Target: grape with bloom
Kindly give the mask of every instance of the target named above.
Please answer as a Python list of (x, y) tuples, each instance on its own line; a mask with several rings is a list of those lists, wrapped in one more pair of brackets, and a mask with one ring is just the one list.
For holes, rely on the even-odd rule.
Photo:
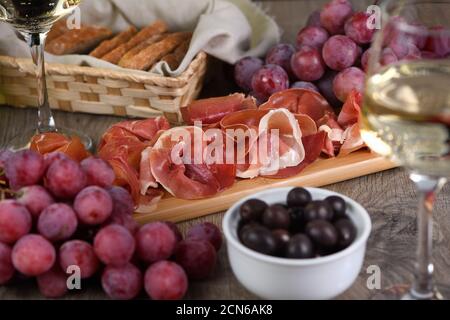
[(50, 242), (40, 235), (32, 234), (24, 236), (14, 245), (11, 256), (13, 264), (16, 270), (27, 276), (38, 276), (50, 270), (54, 264), (56, 259), (56, 254), (55, 249)]
[(280, 91), (285, 90), (289, 88), (289, 78), (287, 72), (281, 67), (277, 65), (266, 65), (258, 70), (252, 77), (252, 85), (253, 91), (259, 99), (265, 100), (273, 94)]
[[(70, 277), (79, 271), (82, 281), (88, 278), (100, 282), (105, 293), (112, 299), (132, 299), (138, 296), (144, 286), (149, 296), (154, 299), (183, 299), (188, 287), (187, 272), (179, 264), (165, 260), (173, 258), (179, 243), (183, 242), (183, 236), (175, 224), (168, 222), (155, 222), (139, 227), (133, 216), (135, 204), (129, 192), (124, 188), (111, 185), (115, 179), (114, 173), (106, 162), (94, 157), (88, 158), (79, 164), (60, 152), (53, 152), (44, 156), (31, 152), (16, 153), (0, 151), (0, 176), (4, 167), (8, 167), (12, 178), (21, 188), (11, 194), (15, 199), (0, 200), (0, 286), (10, 283), (13, 278), (35, 278), (38, 289), (45, 298), (59, 298), (71, 292), (66, 284)], [(209, 275), (216, 262), (216, 252), (222, 245), (222, 236), (215, 224), (203, 223), (188, 230), (189, 243), (201, 243), (195, 248), (189, 247), (181, 250), (178, 255), (193, 276)], [(32, 164), (35, 169), (37, 163), (43, 162), (43, 170), (31, 180), (21, 177), (24, 168), (10, 164), (11, 158)], [(9, 177), (2, 177), (1, 189), (8, 182)], [(94, 276), (103, 269), (101, 280)], [(144, 280), (143, 271), (147, 271)]]

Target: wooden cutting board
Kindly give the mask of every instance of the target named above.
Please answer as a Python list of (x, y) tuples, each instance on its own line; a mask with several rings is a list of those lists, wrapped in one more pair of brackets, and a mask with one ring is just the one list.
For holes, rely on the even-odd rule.
[(394, 164), (375, 154), (367, 150), (356, 152), (344, 157), (325, 159), (320, 159), (306, 168), (303, 172), (298, 175), (285, 179), (270, 179), (261, 177), (249, 180), (240, 180), (235, 183), (233, 187), (211, 198), (196, 200), (182, 200), (168, 195), (160, 201), (156, 210), (149, 214), (136, 214), (135, 217), (139, 223), (144, 223), (163, 220), (167, 221), (178, 222), (187, 220), (227, 210), (233, 203), (246, 196), (267, 189), (278, 187), (294, 186), (319, 187), (374, 173), (394, 168)]

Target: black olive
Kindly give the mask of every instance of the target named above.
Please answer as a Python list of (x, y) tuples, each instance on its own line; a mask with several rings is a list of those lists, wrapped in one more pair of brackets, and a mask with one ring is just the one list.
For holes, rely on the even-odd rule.
[(323, 220), (314, 220), (316, 221), (309, 222), (306, 227), (306, 233), (317, 247), (323, 249), (332, 249), (337, 245), (338, 241), (338, 234), (336, 229), (330, 222)]
[(343, 218), (347, 218), (346, 211), (346, 203), (344, 199), (338, 196), (329, 196), (323, 201), (325, 201), (329, 204), (332, 209), (334, 213), (334, 218), (335, 220)]
[(290, 231), (294, 233), (303, 232), (305, 224), (304, 213), (304, 209), (300, 207), (292, 207), (288, 209), (288, 210), (290, 217)]
[(290, 191), (289, 192), (287, 196), (287, 203), (289, 207), (302, 207), (307, 205), (312, 199), (312, 197), (310, 193), (305, 189), (300, 187), (296, 187)]
[(249, 228), (243, 228), (241, 235), (241, 240), (244, 245), (249, 248), (258, 252), (269, 255), (275, 255), (277, 248), (277, 243), (270, 230), (262, 226), (249, 226)]
[(304, 234), (297, 234), (291, 238), (287, 246), (286, 251), (286, 257), (289, 258), (300, 259), (311, 258), (315, 256), (313, 244), (309, 238), (309, 237)]
[(244, 222), (242, 219), (239, 223), (238, 230), (238, 236), (241, 241), (242, 241), (242, 235), (245, 231), (246, 230), (253, 227), (263, 227), (262, 225), (257, 222), (252, 221), (250, 222)]
[(324, 201), (317, 200), (313, 201), (312, 201), (305, 207), (304, 212), (304, 218), (306, 222), (308, 222), (316, 220), (325, 220), (330, 221), (334, 218), (334, 213), (332, 209), (328, 203)]
[(262, 216), (262, 215), (268, 206), (264, 201), (257, 199), (251, 199), (246, 201), (241, 205), (240, 209), (240, 213), (241, 219), (247, 222), (250, 221), (260, 221)]
[(357, 232), (356, 228), (351, 220), (347, 219), (340, 219), (334, 223), (334, 225), (337, 231), (338, 235), (338, 246), (340, 249), (344, 249), (347, 247), (355, 240)]
[(290, 233), (286, 230), (282, 229), (277, 229), (272, 231), (272, 234), (277, 244), (277, 248), (276, 252), (278, 256), (284, 256), (286, 251), (286, 247), (291, 237)]
[(288, 210), (283, 206), (279, 204), (275, 204), (267, 207), (263, 214), (262, 219), (263, 224), (267, 227), (271, 229), (288, 229), (290, 225), (290, 218)]

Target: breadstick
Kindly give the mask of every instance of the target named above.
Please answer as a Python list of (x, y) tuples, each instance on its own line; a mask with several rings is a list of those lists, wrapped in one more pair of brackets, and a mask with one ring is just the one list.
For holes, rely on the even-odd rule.
[(118, 63), (125, 53), (126, 53), (130, 50), (141, 43), (155, 35), (163, 33), (167, 31), (168, 27), (165, 22), (161, 21), (162, 20), (158, 20), (150, 25), (146, 27), (133, 36), (128, 42), (121, 45), (102, 57), (101, 59), (109, 62), (114, 64), (118, 64)]
[(103, 41), (97, 48), (90, 53), (90, 56), (97, 57), (95, 58), (100, 58), (106, 54), (120, 45), (125, 43), (131, 39), (136, 33), (137, 31), (135, 27), (134, 26), (130, 26), (127, 30), (120, 33), (113, 38), (112, 39)]
[(147, 70), (151, 67), (164, 56), (172, 51), (191, 35), (191, 33), (185, 32), (180, 32), (176, 33), (170, 34), (160, 41), (147, 47), (141, 51), (125, 63), (122, 64), (121, 67), (140, 70)]
[(118, 64), (119, 66), (122, 65), (127, 64), (129, 60), (141, 51), (147, 47), (153, 44), (162, 40), (166, 35), (164, 34), (159, 34), (154, 36), (153, 36), (130, 50), (121, 58)]
[(62, 35), (50, 42), (46, 49), (50, 53), (55, 55), (74, 54), (79, 54), (84, 53), (88, 51), (94, 47), (100, 42), (108, 38), (112, 35), (112, 31), (108, 28), (89, 26), (85, 26), (80, 29), (76, 29), (70, 30), (66, 32)]
[(182, 43), (171, 53), (162, 58), (161, 61), (166, 61), (164, 62), (168, 63), (169, 67), (173, 70), (177, 69), (179, 65), (188, 51), (191, 39), (189, 39), (191, 38), (187, 39)]

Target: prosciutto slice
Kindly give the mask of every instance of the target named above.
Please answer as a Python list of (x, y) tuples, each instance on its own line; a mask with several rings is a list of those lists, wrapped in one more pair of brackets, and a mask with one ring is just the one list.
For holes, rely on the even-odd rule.
[[(245, 163), (237, 165), (237, 177), (242, 178), (253, 178), (259, 176), (274, 176), (284, 169), (297, 166), (302, 163), (306, 156), (302, 141), (302, 137), (317, 134), (317, 127), (313, 119), (309, 116), (300, 114), (295, 115), (285, 108), (268, 109), (251, 110), (241, 111), (228, 115), (222, 119), (221, 126), (224, 130), (231, 129), (241, 129), (245, 131), (253, 130), (253, 134), (247, 134), (248, 138), (245, 143)], [(266, 148), (262, 154), (265, 159), (261, 158), (259, 152), (260, 148)], [(272, 135), (273, 129), (278, 131), (277, 138)], [(236, 149), (244, 147), (236, 141)]]
[(46, 133), (38, 134), (33, 137), (30, 145), (30, 149), (35, 151), (43, 155), (48, 153), (55, 152), (60, 152), (64, 153), (75, 161), (79, 162), (86, 158), (90, 156), (90, 154), (85, 147), (79, 138), (75, 136), (69, 138), (61, 134), (54, 132), (50, 132)]
[(116, 175), (115, 184), (127, 188), (130, 192), (135, 203), (139, 206), (138, 210), (142, 212), (153, 209), (157, 202), (162, 197), (163, 191), (151, 189), (158, 187), (151, 173), (150, 168), (146, 167), (142, 160), (149, 157), (147, 148), (151, 148), (163, 130), (171, 128), (168, 122), (163, 116), (151, 119), (121, 122), (114, 125), (105, 132), (99, 145), (98, 155), (112, 166)]
[(365, 147), (365, 143), (361, 137), (360, 131), (359, 120), (361, 113), (362, 94), (354, 90), (353, 90), (347, 99), (338, 117), (338, 123), (345, 128), (342, 137), (342, 147), (341, 145), (339, 156), (344, 156)]
[(325, 98), (318, 93), (310, 90), (302, 89), (291, 89), (279, 92), (272, 95), (267, 102), (260, 106), (260, 109), (274, 109), (285, 108), (295, 114), (300, 114), (307, 115), (315, 121), (319, 120), (327, 114), (334, 114), (333, 110)]
[(229, 96), (205, 99), (195, 101), (188, 106), (181, 108), (181, 111), (183, 119), (187, 124), (192, 125), (197, 121), (201, 121), (203, 125), (211, 125), (219, 122), (228, 114), (243, 110), (251, 109), (255, 109), (257, 108), (255, 100), (251, 97), (246, 98), (244, 94), (240, 94), (236, 93)]
[[(186, 127), (179, 127), (168, 130), (163, 133), (150, 151), (149, 160), (152, 174), (156, 181), (175, 197), (191, 200), (194, 199), (199, 199), (212, 196), (229, 187), (234, 183), (235, 177), (235, 164), (221, 164), (215, 163), (209, 164), (204, 161), (202, 155), (207, 145), (203, 130), (198, 127), (188, 126)], [(199, 155), (200, 152), (200, 161), (196, 161), (195, 157)], [(198, 146), (198, 138), (202, 139)]]

